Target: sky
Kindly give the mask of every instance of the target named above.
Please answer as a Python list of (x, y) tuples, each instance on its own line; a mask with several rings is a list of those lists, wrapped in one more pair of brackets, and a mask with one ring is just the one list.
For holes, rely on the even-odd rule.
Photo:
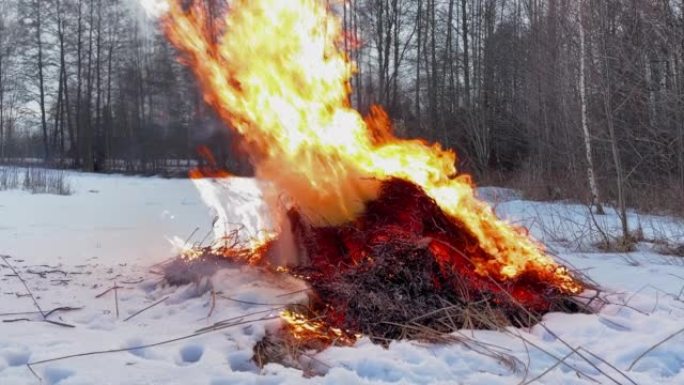
[(164, 13), (168, 8), (168, 4), (166, 0), (131, 0), (134, 1), (139, 1), (139, 3), (145, 11), (149, 17), (157, 17)]

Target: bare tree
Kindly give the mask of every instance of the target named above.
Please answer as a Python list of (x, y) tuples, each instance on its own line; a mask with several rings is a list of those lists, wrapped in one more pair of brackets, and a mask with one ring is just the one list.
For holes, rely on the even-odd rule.
[(0, 3), (0, 160), (4, 159), (5, 155), (5, 118), (4, 114), (5, 106), (4, 102), (5, 90), (5, 77), (6, 65), (5, 66), (6, 56), (9, 52), (9, 42), (7, 36), (7, 26), (6, 28), (7, 21), (6, 19), (8, 3)]
[(601, 11), (602, 35), (601, 60), (603, 67), (603, 85), (602, 94), (606, 125), (608, 130), (613, 164), (616, 176), (616, 185), (618, 205), (618, 212), (621, 222), (623, 241), (628, 242), (630, 235), (626, 209), (624, 186), (624, 174), (618, 141), (615, 125), (614, 111), (612, 94), (613, 90), (611, 66), (609, 62), (609, 58), (613, 57), (609, 49), (609, 40), (613, 31), (608, 30), (610, 22), (609, 17), (610, 12), (607, 4), (601, 4)]
[(585, 36), (583, 19), (582, 15), (583, 11), (582, 7), (583, 1), (579, 0), (577, 2), (578, 27), (580, 47), (579, 58), (580, 67), (579, 72), (579, 82), (578, 86), (579, 90), (581, 110), (581, 125), (584, 138), (584, 142), (587, 166), (587, 176), (590, 189), (591, 199), (592, 203), (595, 207), (598, 214), (604, 214), (604, 212), (600, 198), (598, 187), (596, 181), (592, 149), (592, 140), (588, 124), (587, 101), (586, 95), (585, 42)]
[(41, 125), (43, 136), (44, 158), (47, 162), (50, 158), (48, 134), (46, 114), (45, 85), (45, 77), (44, 73), (45, 69), (45, 64), (43, 50), (43, 30), (41, 0), (33, 0), (32, 5), (33, 17), (35, 18), (34, 23), (37, 52), (37, 59), (36, 64), (38, 72), (39, 88), (39, 101)]
[(464, 87), (465, 105), (467, 109), (470, 105), (471, 86), (470, 81), (470, 70), (469, 53), (470, 49), (469, 44), (469, 34), (468, 17), (467, 0), (461, 0), (461, 22), (462, 34), (461, 38), (463, 43), (463, 60), (464, 82)]

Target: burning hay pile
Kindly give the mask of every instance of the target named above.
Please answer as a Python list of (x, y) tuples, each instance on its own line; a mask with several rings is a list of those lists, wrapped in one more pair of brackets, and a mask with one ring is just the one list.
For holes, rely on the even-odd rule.
[(556, 276), (561, 267), (551, 266), (546, 269), (529, 269), (514, 279), (504, 280), (477, 272), (478, 266), (494, 259), (484, 251), (464, 226), (446, 215), (419, 187), (398, 179), (384, 182), (379, 198), (368, 204), (363, 215), (352, 222), (336, 227), (310, 227), (296, 213), (292, 215), (297, 242), (309, 256), (310, 265), (292, 268), (293, 273), (305, 279), (313, 289), (309, 316), (352, 334), (363, 334), (379, 340), (424, 337), (426, 330), (447, 332), (462, 328), (495, 328), (507, 325), (530, 326), (543, 313), (556, 310), (578, 311), (578, 305), (570, 296), (575, 289), (560, 286)]
[(282, 313), (286, 335), (277, 337), (312, 348), (322, 348), (331, 344), (352, 344), (360, 334), (381, 343), (399, 339), (417, 339), (436, 340), (458, 329), (498, 329), (507, 326), (531, 326), (549, 311), (577, 312), (588, 310), (573, 297), (584, 285), (563, 267), (553, 264), (538, 266), (532, 265), (513, 278), (485, 269), (490, 265), (496, 266), (496, 258), (485, 251), (467, 227), (448, 215), (418, 186), (398, 178), (383, 182), (377, 199), (367, 203), (363, 214), (352, 221), (333, 226), (313, 225), (293, 207), (288, 213), (292, 234), (298, 253), (305, 256), (306, 263), (288, 266), (273, 266), (268, 258), (277, 248), (278, 239), (273, 239), (257, 249), (250, 250), (237, 241), (237, 234), (233, 233), (220, 247), (207, 247), (191, 250), (191, 257), (171, 263), (165, 271), (170, 283), (188, 283), (182, 277), (211, 274), (213, 268), (227, 267), (226, 261), (260, 265), (276, 273), (289, 274), (307, 282), (310, 288), (309, 304), (295, 303)]
[[(194, 252), (196, 259), (226, 258), (267, 267), (304, 279), (311, 287), (310, 304), (295, 306), (283, 314), (285, 329), (294, 340), (321, 343), (352, 343), (360, 333), (379, 341), (406, 338), (421, 338), (462, 328), (495, 328), (505, 325), (529, 325), (548, 310), (579, 310), (573, 299), (586, 285), (552, 259), (525, 232), (498, 219), (491, 208), (476, 198), (470, 178), (456, 171), (456, 154), (436, 144), (395, 137), (388, 115), (378, 106), (365, 118), (350, 106), (350, 81), (355, 69), (340, 44), (347, 37), (332, 9), (320, 0), (235, 0), (223, 20), (214, 20), (198, 2), (171, 1), (163, 22), (168, 39), (183, 53), (183, 60), (195, 73), (207, 101), (240, 138), (240, 144), (250, 156), (258, 180), (265, 181), (278, 199), (267, 200), (273, 212), (282, 212), (276, 201), (286, 200), (287, 218), (275, 229), (276, 237), (260, 239), (247, 247), (211, 247)], [(269, 255), (288, 248), (276, 247), (287, 240), (298, 264), (272, 264)]]

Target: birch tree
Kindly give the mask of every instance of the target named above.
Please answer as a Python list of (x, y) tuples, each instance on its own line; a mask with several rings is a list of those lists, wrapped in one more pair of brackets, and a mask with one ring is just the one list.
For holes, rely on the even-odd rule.
[(580, 66), (579, 73), (579, 85), (578, 83), (581, 111), (581, 124), (584, 141), (585, 153), (587, 165), (587, 176), (591, 197), (591, 201), (595, 208), (597, 213), (603, 215), (604, 213), (595, 176), (595, 171), (592, 148), (592, 140), (588, 122), (586, 90), (585, 37), (583, 18), (583, 13), (582, 0), (577, 0), (578, 27), (580, 48), (579, 49), (579, 62)]

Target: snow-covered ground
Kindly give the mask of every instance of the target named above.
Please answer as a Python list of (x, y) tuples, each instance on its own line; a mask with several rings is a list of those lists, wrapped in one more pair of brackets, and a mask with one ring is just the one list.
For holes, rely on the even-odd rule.
[[(190, 180), (71, 174), (70, 183), (74, 192), (71, 196), (35, 195), (21, 191), (0, 191), (0, 254), (8, 256), (0, 265), (0, 384), (58, 384), (62, 385), (109, 384), (341, 384), (518, 384), (532, 381), (548, 384), (684, 384), (684, 331), (684, 299), (684, 258), (657, 254), (663, 240), (684, 241), (684, 224), (674, 218), (631, 215), (630, 220), (636, 228), (640, 222), (646, 240), (636, 252), (616, 254), (596, 252), (591, 245), (601, 237), (585, 207), (575, 204), (525, 202), (509, 191), (489, 188), (480, 190), (483, 196), (494, 201), (498, 212), (511, 221), (527, 225), (538, 239), (605, 288), (611, 302), (597, 314), (548, 314), (542, 324), (529, 329), (510, 329), (505, 332), (463, 330), (455, 336), (476, 341), (510, 359), (503, 362), (462, 344), (436, 345), (417, 342), (394, 342), (386, 349), (365, 339), (350, 347), (336, 347), (317, 354), (310, 365), (323, 375), (304, 379), (300, 371), (269, 363), (262, 371), (250, 361), (254, 345), (270, 327), (276, 327), (279, 307), (300, 295), (301, 283), (246, 267), (225, 268), (211, 278), (216, 297), (194, 285), (176, 288), (162, 286), (153, 266), (174, 255), (169, 239), (174, 237), (200, 239), (211, 230), (213, 216)], [(259, 197), (250, 179), (234, 179), (230, 188), (241, 193), (238, 202), (255, 203)], [(44, 322), (15, 269), (24, 280), (43, 312), (66, 307), (78, 310), (57, 310), (46, 317), (61, 324)], [(602, 228), (613, 229), (619, 224), (614, 214), (595, 218)], [(57, 357), (118, 349), (122, 351), (41, 362)], [(131, 350), (126, 349), (179, 338), (175, 342)], [(204, 333), (195, 332), (219, 322), (222, 328)]]

